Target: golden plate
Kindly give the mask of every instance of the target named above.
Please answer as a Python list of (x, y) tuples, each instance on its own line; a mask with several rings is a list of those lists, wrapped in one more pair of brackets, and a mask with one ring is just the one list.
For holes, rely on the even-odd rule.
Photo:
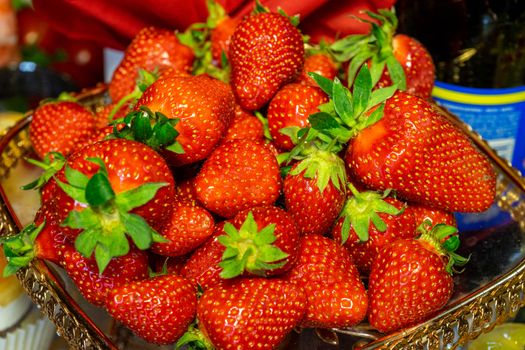
[[(484, 214), (464, 214), (462, 220), (469, 224), (461, 233), (462, 247), (460, 253), (472, 256), (463, 273), (455, 276), (456, 292), (446, 307), (428, 321), (402, 331), (387, 335), (377, 333), (362, 325), (352, 329), (308, 330), (293, 332), (283, 345), (281, 349), (330, 349), (360, 347), (364, 349), (454, 349), (503, 322), (512, 318), (525, 302), (525, 181), (517, 171), (495, 153), (482, 138), (457, 118), (450, 114), (450, 120), (459, 126), (489, 158), (498, 174), (497, 196), (495, 205)], [(32, 299), (55, 324), (60, 335), (75, 349), (158, 349), (163, 348), (146, 344), (118, 325), (102, 310), (86, 303), (68, 279), (55, 265), (36, 260), (28, 267), (18, 272), (17, 276)], [(18, 188), (36, 177), (40, 171), (23, 160), (32, 152), (27, 132), (32, 113), (28, 113), (26, 117), (15, 125), (0, 141), (0, 236), (16, 234), (23, 226), (31, 221), (38, 205), (38, 193), (34, 191), (23, 191)], [(106, 101), (105, 88), (102, 86), (79, 95), (84, 104), (94, 110), (101, 108)]]

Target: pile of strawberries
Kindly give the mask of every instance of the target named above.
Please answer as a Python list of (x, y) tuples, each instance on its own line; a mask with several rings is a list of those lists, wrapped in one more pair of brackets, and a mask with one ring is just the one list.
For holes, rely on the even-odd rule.
[(447, 303), (454, 289), (451, 274), (468, 260), (455, 253), (459, 240), (453, 212), (482, 212), (492, 205), (495, 194), (495, 174), (487, 158), (429, 100), (434, 78), (433, 62), (424, 47), (411, 37), (395, 34), (397, 19), (390, 9), (371, 14), (371, 34), (350, 36), (314, 47), (306, 44), (294, 18), (280, 12), (270, 12), (257, 3), (252, 14), (241, 20), (229, 18), (219, 6), (210, 2), (210, 19), (177, 33), (158, 28), (144, 28), (130, 44), (107, 89), (112, 103), (95, 114), (70, 97), (44, 103), (34, 112), (29, 132), (38, 160), (29, 160), (44, 169), (41, 177), (25, 187), (41, 190), (41, 207), (32, 223), (16, 236), (3, 241), (10, 264), (4, 272), (10, 275), (36, 257), (60, 264), (89, 302), (106, 309), (109, 314), (148, 342), (211, 349), (275, 349), (293, 328), (346, 328), (365, 322), (385, 334), (411, 326), (436, 314)]

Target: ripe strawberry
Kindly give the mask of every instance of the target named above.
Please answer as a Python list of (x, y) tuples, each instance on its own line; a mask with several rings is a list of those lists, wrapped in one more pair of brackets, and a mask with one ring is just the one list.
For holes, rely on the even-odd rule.
[(212, 29), (210, 37), (212, 58), (216, 62), (218, 66), (222, 66), (222, 58), (223, 54), (228, 58), (230, 42), (231, 42), (231, 38), (237, 26), (241, 22), (241, 18), (225, 16), (217, 22), (213, 29)]
[(148, 260), (146, 252), (136, 249), (132, 249), (127, 254), (112, 259), (101, 273), (94, 258), (87, 258), (77, 251), (72, 246), (65, 250), (62, 257), (61, 265), (85, 299), (92, 304), (98, 306), (104, 305), (107, 295), (112, 288), (129, 283), (129, 282), (144, 279), (148, 277)]
[[(199, 339), (209, 349), (213, 348), (218, 350), (229, 349), (276, 349), (279, 345), (300, 321), (303, 316), (306, 305), (306, 298), (304, 292), (299, 288), (288, 282), (276, 279), (256, 278), (240, 278), (227, 283), (220, 284), (205, 291), (199, 301), (197, 308), (197, 316), (199, 324), (199, 332), (194, 332), (192, 340)], [(183, 342), (177, 344), (182, 347)]]
[(191, 252), (203, 243), (209, 237), (214, 233), (214, 220), (210, 213), (205, 209), (197, 205), (186, 202), (176, 202), (169, 221), (160, 232), (169, 242), (157, 242), (153, 243), (151, 250), (155, 253), (166, 256), (181, 256)]
[(296, 78), (303, 66), (304, 60), (304, 46), (301, 34), (297, 28), (292, 24), (290, 19), (278, 13), (259, 12), (246, 17), (236, 28), (231, 39), (229, 55), (231, 66), (231, 84), (238, 103), (246, 110), (257, 110), (264, 106), (277, 92), (280, 87)]
[(200, 205), (197, 200), (197, 197), (193, 182), (194, 182), (194, 176), (188, 177), (177, 181), (177, 185), (175, 189), (175, 200), (178, 202), (182, 202), (191, 204), (196, 205)]
[(296, 81), (297, 82), (310, 85), (317, 86), (316, 82), (307, 74), (310, 72), (314, 72), (328, 79), (332, 80), (336, 77), (338, 73), (338, 69), (337, 65), (332, 58), (328, 55), (324, 53), (315, 53), (310, 55), (305, 58), (303, 70), (298, 77)]
[(262, 142), (247, 140), (233, 140), (219, 145), (205, 161), (201, 170), (196, 177), (194, 184), (199, 202), (203, 204), (205, 208), (225, 218), (231, 218), (239, 212), (256, 206), (273, 204), (280, 194), (282, 182), (277, 161), (271, 150)]
[(242, 139), (261, 140), (261, 141), (265, 139), (264, 130), (264, 126), (262, 122), (255, 116), (251, 113), (244, 110), (238, 105), (236, 105), (235, 110), (235, 114), (221, 142), (225, 143), (224, 142), (235, 139)]
[(236, 215), (230, 223), (226, 223), (224, 227), (225, 235), (218, 236), (218, 240), (225, 248), (220, 265), (224, 269), (221, 273), (221, 278), (232, 278), (240, 275), (263, 276), (274, 276), (282, 273), (291, 268), (296, 259), (298, 250), (299, 232), (291, 216), (283, 209), (273, 206), (262, 206), (246, 210)]
[(105, 306), (111, 316), (123, 324), (140, 337), (148, 342), (158, 344), (170, 344), (176, 341), (185, 331), (195, 316), (197, 302), (196, 289), (192, 283), (184, 278), (173, 274), (169, 274), (124, 284), (113, 288), (107, 295)]
[(416, 237), (416, 222), (410, 206), (403, 202), (389, 195), (389, 190), (382, 194), (371, 191), (358, 192), (350, 185), (353, 195), (348, 198), (338, 220), (332, 230), (332, 236), (336, 242), (344, 244), (357, 266), (361, 274), (368, 275), (373, 262), (376, 256), (383, 246), (398, 239), (411, 238)]
[(29, 127), (29, 133), (30, 139), (36, 154), (42, 159), (49, 152), (59, 152), (67, 156), (75, 147), (78, 141), (94, 133), (96, 126), (96, 122), (94, 114), (76, 101), (58, 101), (45, 103), (39, 106), (33, 114), (31, 123)]
[(284, 182), (283, 191), (286, 209), (294, 219), (298, 228), (302, 234), (314, 233), (319, 234), (325, 234), (329, 232), (343, 207), (346, 195), (345, 186), (346, 178), (344, 165), (342, 160), (334, 154), (326, 151), (310, 152), (307, 157), (294, 165), (286, 176)]
[(283, 278), (303, 288), (307, 296), (308, 304), (305, 316), (301, 322), (301, 327), (319, 327), (323, 328), (342, 327), (349, 327), (357, 324), (363, 320), (366, 314), (368, 300), (365, 288), (361, 280), (357, 269), (347, 251), (337, 243), (326, 237), (314, 234), (307, 234), (300, 239), (298, 261), (291, 270), (286, 273)]
[(480, 212), (486, 210), (493, 202), (495, 194), (495, 177), (494, 170), (485, 156), (477, 150), (465, 134), (450, 122), (444, 114), (427, 101), (404, 92), (398, 92), (387, 101), (382, 119), (361, 131), (357, 136), (350, 141), (345, 158), (353, 175), (370, 188), (381, 190), (394, 189), (400, 197), (412, 201), (419, 202), (448, 211), (471, 212)]
[[(294, 141), (290, 138), (290, 134), (294, 135), (299, 129), (309, 125), (308, 119), (309, 115), (320, 111), (318, 107), (329, 100), (326, 94), (317, 86), (294, 83), (286, 85), (277, 92), (270, 102), (267, 113), (268, 127), (273, 140), (277, 147), (283, 150), (288, 151), (294, 147)], [(293, 130), (283, 131), (283, 128), (291, 128)]]
[[(384, 247), (377, 256), (373, 264), (369, 279), (369, 293), (370, 301), (368, 317), (371, 326), (382, 332), (390, 332), (411, 326), (432, 316), (446, 304), (452, 295), (454, 283), (451, 276), (454, 264), (464, 265), (468, 260), (453, 252), (459, 245), (459, 239), (453, 234), (457, 229), (444, 225), (437, 225), (428, 232), (428, 222), (421, 235), (418, 239), (405, 239), (397, 240)], [(450, 238), (442, 244), (443, 238)]]
[(431, 56), (424, 46), (414, 38), (401, 34), (395, 34), (398, 22), (394, 12), (387, 9), (381, 9), (376, 13), (368, 12), (368, 14), (378, 21), (380, 25), (375, 25), (368, 35), (352, 35), (341, 39), (330, 46), (339, 62), (349, 62), (347, 78), (350, 84), (354, 81), (355, 76), (360, 67), (366, 62), (371, 68), (373, 85), (378, 88), (390, 86), (394, 83), (401, 89), (425, 99), (430, 99), (435, 77), (435, 68)]
[(161, 149), (162, 153), (169, 163), (176, 166), (193, 163), (205, 159), (211, 152), (223, 136), (234, 115), (234, 97), (228, 85), (218, 80), (205, 75), (184, 77), (171, 75), (160, 78), (147, 89), (137, 103), (135, 107), (137, 111), (142, 106), (146, 106), (152, 111), (161, 113), (170, 119), (178, 118), (179, 122), (174, 126), (178, 133), (177, 142), (182, 146), (182, 153), (168, 149)]
[(182, 71), (190, 71), (193, 61), (194, 55), (191, 49), (181, 44), (173, 31), (154, 27), (145, 27), (134, 38), (125, 51), (124, 57), (116, 69), (108, 86), (108, 91), (111, 98), (114, 103), (119, 101), (134, 91), (139, 70), (142, 69), (151, 72), (155, 70), (161, 72), (167, 68), (171, 68)]
[(422, 224), (425, 220), (429, 220), (432, 225), (441, 224), (445, 224), (449, 226), (457, 227), (456, 219), (453, 213), (448, 211), (431, 207), (418, 203), (411, 203), (409, 205), (413, 213), (414, 213), (416, 225)]
[(169, 168), (163, 158), (149, 147), (139, 142), (121, 139), (111, 139), (89, 145), (74, 153), (67, 160), (66, 166), (55, 175), (59, 186), (55, 194), (58, 215), (66, 233), (75, 237), (75, 246), (86, 257), (92, 256), (93, 250), (101, 273), (112, 257), (124, 255), (129, 251), (128, 235), (139, 249), (148, 249), (153, 241), (165, 240), (154, 230), (160, 230), (169, 218), (173, 208), (171, 204), (174, 197), (174, 180)]

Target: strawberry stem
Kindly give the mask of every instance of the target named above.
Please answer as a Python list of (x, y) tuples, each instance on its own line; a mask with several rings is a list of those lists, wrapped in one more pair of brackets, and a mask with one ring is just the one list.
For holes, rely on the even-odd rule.
[(187, 331), (180, 337), (175, 346), (176, 350), (184, 348), (191, 350), (213, 350), (214, 348), (210, 341), (206, 337), (202, 331), (197, 328), (197, 320), (189, 326)]
[(36, 257), (35, 246), (35, 241), (38, 235), (43, 229), (45, 225), (45, 221), (38, 226), (36, 226), (34, 222), (28, 225), (18, 234), (10, 237), (0, 238), (0, 242), (3, 246), (4, 254), (8, 262), (3, 271), (3, 277), (7, 277), (14, 274), (23, 267), (28, 266), (31, 261)]
[(43, 169), (44, 171), (41, 176), (36, 179), (30, 183), (20, 187), (24, 190), (35, 189), (40, 189), (64, 166), (65, 162), (65, 157), (61, 153), (57, 152), (48, 152), (44, 157), (43, 161), (39, 161), (34, 159), (26, 159), (27, 162)]

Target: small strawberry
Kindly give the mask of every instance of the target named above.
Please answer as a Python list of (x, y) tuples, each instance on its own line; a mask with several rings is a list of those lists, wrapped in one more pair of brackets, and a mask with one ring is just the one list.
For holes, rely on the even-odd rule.
[(182, 277), (172, 274), (168, 274), (132, 282), (114, 287), (107, 295), (105, 306), (109, 314), (139, 336), (148, 342), (156, 344), (170, 344), (175, 342), (186, 330), (195, 316), (197, 301), (197, 290), (190, 281)]
[(177, 202), (174, 206), (169, 222), (165, 225), (159, 233), (169, 241), (167, 242), (156, 242), (152, 244), (151, 250), (155, 253), (166, 256), (181, 256), (191, 252), (203, 243), (209, 237), (213, 234), (214, 228), (214, 220), (210, 213), (205, 209), (197, 205), (186, 202)]
[(284, 86), (277, 92), (270, 102), (267, 113), (268, 127), (274, 143), (281, 149), (287, 151), (291, 150), (295, 145), (289, 136), (289, 132), (284, 132), (282, 128), (294, 128), (297, 130), (309, 125), (308, 119), (309, 115), (319, 112), (319, 106), (325, 103), (329, 100), (326, 94), (317, 86), (292, 83)]
[(301, 327), (319, 327), (323, 328), (344, 327), (349, 327), (357, 324), (363, 320), (366, 314), (368, 300), (365, 288), (361, 280), (357, 269), (347, 251), (337, 243), (326, 237), (314, 234), (308, 234), (301, 238), (299, 246), (299, 257), (293, 268), (285, 274), (283, 278), (303, 288), (306, 293), (308, 306), (305, 316), (301, 322)]
[(424, 221), (429, 220), (432, 225), (441, 224), (445, 224), (449, 226), (457, 227), (457, 222), (455, 217), (453, 213), (449, 211), (444, 210), (431, 207), (418, 203), (410, 203), (409, 205), (415, 217), (416, 225), (421, 225)]
[(297, 82), (310, 85), (317, 86), (316, 82), (307, 74), (313, 72), (318, 74), (332, 81), (338, 74), (338, 69), (337, 65), (331, 57), (331, 56), (325, 53), (320, 52), (309, 55), (305, 58), (303, 70), (298, 77), (296, 81)]
[(233, 140), (219, 145), (206, 160), (196, 178), (194, 184), (198, 200), (207, 209), (226, 218), (231, 218), (239, 212), (256, 206), (273, 204), (279, 196), (282, 184), (279, 168), (276, 158), (270, 149), (262, 142), (247, 140)]
[(140, 30), (126, 49), (124, 56), (114, 73), (108, 86), (109, 95), (114, 103), (118, 102), (135, 89), (136, 83), (140, 69), (151, 72), (155, 70), (161, 72), (167, 68), (171, 68), (182, 71), (190, 71), (193, 61), (194, 55), (191, 49), (181, 44), (173, 31), (154, 27), (147, 27)]
[(175, 201), (198, 205), (197, 197), (193, 182), (194, 182), (194, 177), (188, 177), (177, 181), (177, 185), (175, 189)]
[(273, 276), (280, 274), (291, 268), (297, 258), (297, 246), (299, 239), (299, 232), (291, 216), (284, 210), (274, 206), (264, 206), (253, 208), (239, 213), (232, 219), (231, 223), (226, 223), (224, 227), (225, 235), (218, 236), (218, 240), (225, 248), (222, 257), (222, 261), (219, 265), (224, 270), (220, 273), (222, 278), (232, 278), (240, 275)]
[(304, 62), (304, 46), (302, 37), (300, 32), (292, 23), (290, 19), (279, 13), (265, 12), (259, 5), (256, 12), (243, 20), (236, 28), (231, 38), (229, 54), (231, 67), (231, 84), (238, 103), (246, 110), (256, 110), (266, 105), (283, 85), (294, 80), (301, 70)]
[(429, 231), (430, 222), (426, 222), (420, 226), (421, 236), (417, 239), (405, 239), (397, 240), (384, 247), (377, 256), (373, 264), (369, 279), (369, 292), (370, 302), (368, 317), (371, 326), (380, 331), (386, 333), (414, 325), (432, 316), (446, 304), (452, 295), (454, 284), (451, 276), (454, 264), (464, 265), (468, 260), (453, 252), (459, 247), (459, 239), (454, 233), (458, 229), (441, 224), (436, 225)]
[(77, 102), (70, 100), (60, 100), (44, 103), (37, 107), (32, 117), (32, 121), (29, 127), (29, 136), (35, 152), (42, 160), (48, 152), (58, 152), (67, 155), (74, 150), (78, 141), (94, 133), (96, 129), (96, 120), (93, 113)]
[(416, 237), (416, 222), (410, 206), (394, 197), (389, 195), (390, 191), (386, 191), (382, 194), (374, 191), (358, 192), (351, 184), (352, 195), (348, 198), (337, 222), (333, 228), (331, 233), (336, 242), (344, 244), (360, 271), (364, 275), (368, 275), (373, 262), (376, 256), (383, 246), (397, 239), (412, 238)]
[(235, 139), (242, 139), (261, 140), (261, 141), (265, 139), (264, 130), (264, 126), (262, 122), (255, 116), (251, 113), (242, 109), (239, 105), (236, 105), (235, 110), (235, 114), (221, 142), (225, 143), (224, 142)]
[(186, 344), (198, 344), (200, 348), (221, 350), (230, 349), (276, 349), (290, 332), (298, 325), (304, 313), (306, 305), (306, 298), (304, 292), (296, 286), (288, 282), (276, 279), (256, 278), (240, 278), (227, 283), (220, 284), (205, 291), (201, 297), (197, 306), (198, 330), (193, 329), (183, 336), (177, 344), (177, 349)]

